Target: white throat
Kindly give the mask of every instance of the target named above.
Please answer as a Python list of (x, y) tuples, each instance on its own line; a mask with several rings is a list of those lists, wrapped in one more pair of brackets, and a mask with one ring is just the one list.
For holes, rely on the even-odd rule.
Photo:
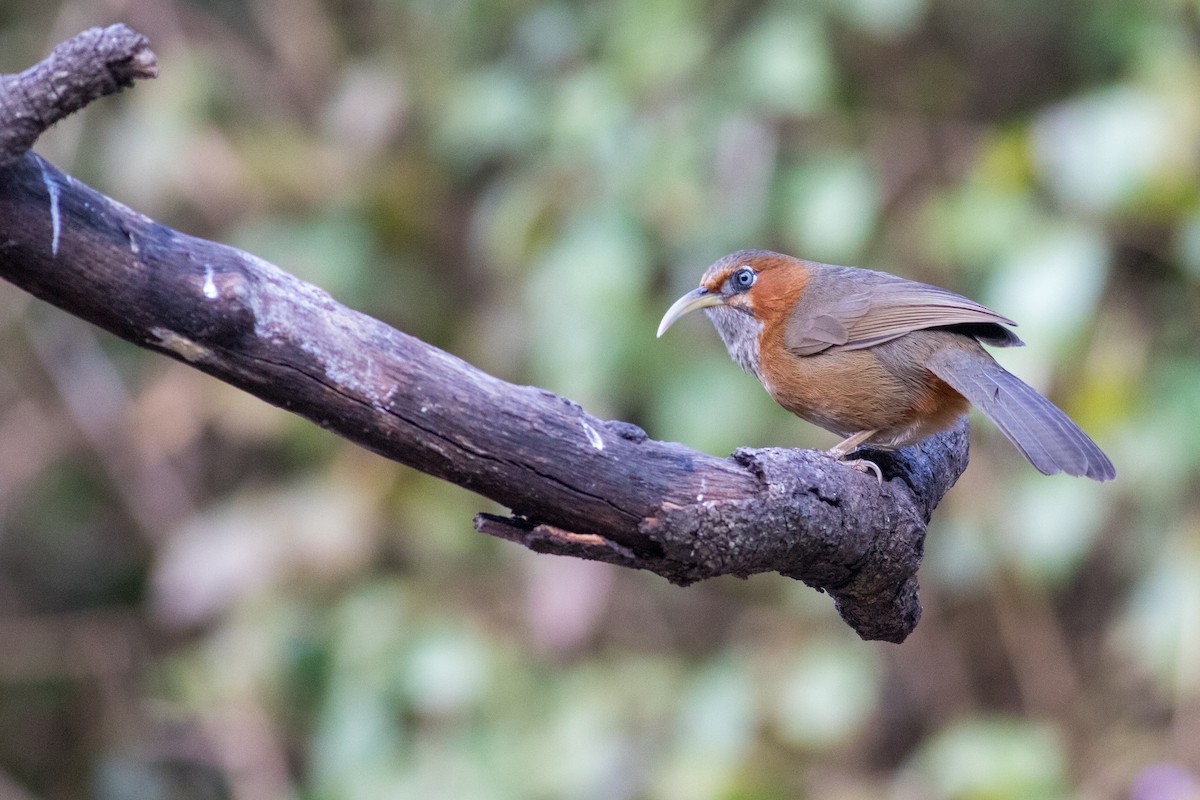
[(759, 356), (758, 339), (763, 325), (748, 312), (722, 305), (705, 308), (704, 310), (723, 340), (732, 359), (744, 369), (762, 380), (759, 368)]

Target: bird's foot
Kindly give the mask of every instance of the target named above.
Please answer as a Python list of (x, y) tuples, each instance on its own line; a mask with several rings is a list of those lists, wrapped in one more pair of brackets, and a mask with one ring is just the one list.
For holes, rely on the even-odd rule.
[(860, 472), (873, 472), (881, 486), (883, 481), (881, 469), (878, 465), (871, 461), (864, 459), (856, 459), (846, 460), (846, 456), (877, 433), (877, 430), (869, 430), (856, 433), (848, 437), (827, 451), (826, 454), (838, 461), (843, 463)]
[(866, 473), (873, 472), (880, 486), (882, 486), (883, 480), (881, 469), (876, 463), (866, 459), (852, 459), (850, 460), (838, 459), (842, 463), (858, 471)]

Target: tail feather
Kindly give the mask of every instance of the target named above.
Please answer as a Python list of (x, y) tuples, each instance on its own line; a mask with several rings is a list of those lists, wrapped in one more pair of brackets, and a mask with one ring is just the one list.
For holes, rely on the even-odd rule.
[(945, 347), (930, 358), (928, 368), (982, 411), (1035, 467), (1044, 474), (1064, 473), (1105, 481), (1115, 477), (1115, 469), (1106, 455), (1066, 414), (1035, 390), (1004, 369), (981, 349), (977, 352)]

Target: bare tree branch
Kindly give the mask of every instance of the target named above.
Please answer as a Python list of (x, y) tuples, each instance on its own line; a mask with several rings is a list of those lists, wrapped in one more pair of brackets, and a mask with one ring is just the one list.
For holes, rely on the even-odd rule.
[(157, 63), (146, 37), (118, 23), (106, 28), (92, 28), (57, 46), (47, 58), (20, 74), (0, 76), (0, 166), (7, 164), (30, 148), (44, 131), (60, 120), (96, 99), (132, 85), (135, 79), (157, 77)]
[[(27, 149), (47, 124), (135, 77), (152, 75), (154, 59), (142, 38), (122, 26), (81, 34), (28, 72), (0, 79), (0, 239), (0, 275), (36, 296), (137, 344), (163, 353), (302, 416), (386, 457), (478, 492), (513, 509), (510, 519), (480, 514), (475, 527), (542, 552), (593, 559), (655, 572), (680, 585), (719, 575), (776, 571), (830, 593), (844, 619), (864, 638), (903, 641), (920, 616), (916, 577), (929, 515), (967, 464), (967, 424), (899, 453), (873, 453), (888, 480), (883, 485), (815, 451), (742, 449), (726, 460), (651, 438), (631, 423), (596, 419), (576, 404), (543, 389), (506, 383), (446, 353), (336, 302), (327, 293), (246, 252), (174, 231), (67, 177)], [(125, 41), (126, 49), (94, 42)]]

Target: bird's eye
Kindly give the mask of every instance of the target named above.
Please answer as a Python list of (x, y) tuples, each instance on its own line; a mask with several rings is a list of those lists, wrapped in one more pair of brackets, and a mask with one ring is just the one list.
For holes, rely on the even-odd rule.
[(756, 273), (750, 267), (741, 267), (731, 275), (731, 284), (735, 291), (744, 291), (750, 288), (754, 283), (756, 279)]

